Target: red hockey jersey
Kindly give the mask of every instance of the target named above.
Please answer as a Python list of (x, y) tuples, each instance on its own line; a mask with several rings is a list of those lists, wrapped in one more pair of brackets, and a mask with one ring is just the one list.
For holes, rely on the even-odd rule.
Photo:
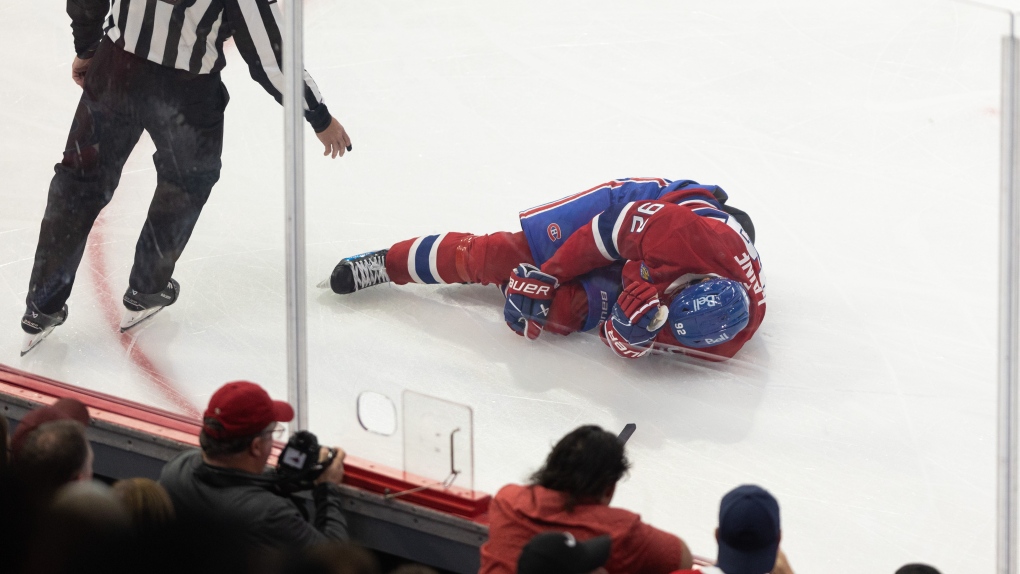
[(765, 315), (765, 280), (757, 251), (735, 218), (721, 210), (717, 201), (706, 190), (694, 189), (670, 193), (655, 201), (639, 201), (614, 205), (594, 218), (591, 223), (574, 232), (541, 269), (564, 282), (614, 262), (624, 260), (623, 286), (635, 281), (647, 281), (655, 286), (663, 303), (668, 305), (674, 295), (694, 280), (711, 274), (741, 282), (750, 297), (749, 323), (730, 341), (710, 347), (695, 349), (682, 346), (668, 326), (661, 331), (654, 342), (657, 349), (683, 353), (710, 359), (730, 358), (755, 334)]

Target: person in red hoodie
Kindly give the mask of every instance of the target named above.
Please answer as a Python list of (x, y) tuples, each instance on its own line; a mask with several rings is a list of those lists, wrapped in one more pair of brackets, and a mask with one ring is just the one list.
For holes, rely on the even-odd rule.
[(604, 567), (609, 574), (665, 574), (692, 566), (690, 550), (679, 537), (642, 522), (639, 514), (610, 506), (617, 483), (630, 467), (624, 451), (624, 444), (613, 434), (593, 425), (579, 427), (565, 436), (556, 444), (543, 465), (532, 477), (529, 486), (511, 484), (501, 488), (490, 504), (490, 523), (489, 540), (481, 548), (481, 563), (479, 574), (514, 574), (522, 549), (538, 533), (553, 531), (568, 532), (580, 542), (608, 534), (612, 541), (610, 558)]

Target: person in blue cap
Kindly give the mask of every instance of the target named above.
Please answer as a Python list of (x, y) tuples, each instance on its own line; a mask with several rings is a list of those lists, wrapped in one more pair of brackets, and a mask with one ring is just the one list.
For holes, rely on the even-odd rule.
[(755, 485), (742, 485), (728, 492), (723, 498), (720, 505), (719, 524), (715, 534), (718, 544), (718, 555), (715, 566), (703, 567), (698, 570), (681, 570), (672, 574), (704, 573), (708, 574), (793, 574), (784, 554), (779, 548), (781, 538), (780, 515), (778, 502), (767, 490)]

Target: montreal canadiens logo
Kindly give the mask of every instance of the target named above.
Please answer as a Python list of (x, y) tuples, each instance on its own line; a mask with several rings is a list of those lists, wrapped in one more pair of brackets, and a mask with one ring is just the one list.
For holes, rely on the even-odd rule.
[(547, 229), (547, 233), (551, 241), (555, 242), (561, 238), (562, 234), (560, 227), (555, 223), (551, 223)]

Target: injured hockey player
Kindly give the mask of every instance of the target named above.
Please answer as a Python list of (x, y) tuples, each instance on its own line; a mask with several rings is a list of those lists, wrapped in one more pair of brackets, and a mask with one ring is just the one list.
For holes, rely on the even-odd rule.
[(730, 359), (756, 332), (765, 315), (765, 279), (754, 243), (754, 227), (747, 213), (727, 205), (728, 196), (719, 186), (654, 178), (630, 178), (617, 180), (520, 212), (521, 231), (477, 235), (453, 232), (407, 239), (384, 249), (342, 259), (321, 287), (329, 286), (337, 294), (348, 294), (382, 283), (454, 284), (459, 283), (496, 284), (505, 293), (504, 320), (519, 335), (536, 340), (544, 330), (561, 335), (595, 329), (614, 353), (624, 358), (638, 358), (654, 350), (682, 353), (710, 360)]

